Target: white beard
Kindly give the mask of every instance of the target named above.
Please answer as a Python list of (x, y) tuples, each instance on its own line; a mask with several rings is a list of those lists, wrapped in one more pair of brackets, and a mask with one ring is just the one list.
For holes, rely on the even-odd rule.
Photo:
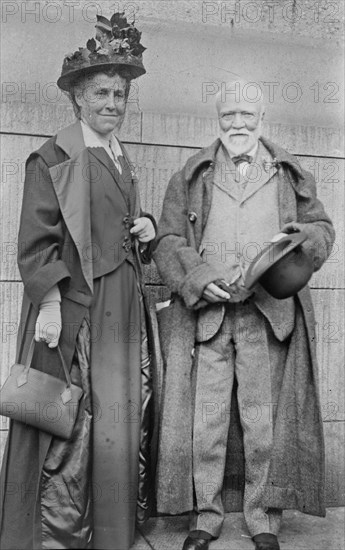
[(261, 135), (262, 122), (260, 120), (255, 130), (251, 132), (247, 133), (248, 131), (246, 129), (246, 135), (233, 137), (234, 138), (230, 139), (230, 134), (233, 130), (224, 131), (220, 128), (220, 133), (219, 135), (220, 139), (230, 156), (245, 154), (254, 148), (257, 143), (259, 138)]

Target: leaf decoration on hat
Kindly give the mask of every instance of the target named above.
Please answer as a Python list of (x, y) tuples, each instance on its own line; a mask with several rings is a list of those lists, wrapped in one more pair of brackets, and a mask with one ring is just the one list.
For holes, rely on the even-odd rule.
[[(127, 32), (127, 36), (129, 43), (131, 47), (135, 47), (135, 46), (139, 45), (142, 33), (137, 30), (134, 26), (129, 26)], [(141, 47), (145, 49), (147, 48), (142, 47), (144, 46)]]
[(94, 38), (88, 40), (86, 45), (87, 49), (91, 52), (95, 52), (97, 48), (97, 46), (96, 42)]
[(80, 51), (76, 52), (79, 58), (84, 62), (88, 60), (89, 54), (89, 50), (85, 48), (79, 48), (79, 50)]
[(134, 56), (139, 56), (147, 49), (141, 44), (136, 44), (132, 50), (131, 49), (131, 54)]
[(113, 14), (110, 20), (110, 23), (111, 27), (119, 27), (120, 29), (125, 28), (128, 26), (127, 18), (125, 17), (124, 12), (117, 12)]
[(112, 30), (112, 34), (114, 39), (118, 39), (122, 38), (122, 30), (118, 27), (113, 27)]
[(96, 28), (96, 39), (100, 42), (101, 46), (101, 48), (105, 48), (107, 47), (112, 36), (112, 29), (109, 20), (102, 16), (97, 15), (97, 22), (95, 26)]
[(107, 32), (111, 33), (112, 27), (111, 23), (108, 19), (103, 16), (99, 15), (97, 15), (97, 22), (95, 26), (105, 32)]
[(115, 62), (115, 56), (130, 56), (132, 64), (133, 58), (137, 58), (140, 63), (142, 53), (146, 49), (140, 42), (141, 36), (141, 32), (134, 26), (134, 22), (130, 23), (128, 22), (124, 12), (117, 12), (112, 15), (110, 20), (101, 15), (97, 15), (96, 32), (96, 39), (92, 38), (87, 41), (86, 48), (81, 48), (72, 54), (65, 55), (64, 64), (67, 66), (72, 65), (81, 66), (86, 63), (94, 64), (108, 62)]

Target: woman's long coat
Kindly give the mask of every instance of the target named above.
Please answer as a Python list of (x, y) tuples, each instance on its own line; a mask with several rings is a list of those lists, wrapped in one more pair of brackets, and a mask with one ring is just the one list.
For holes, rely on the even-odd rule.
[[(193, 352), (198, 314), (206, 303), (201, 297), (203, 288), (218, 277), (210, 265), (201, 260), (198, 252), (211, 203), (215, 155), (220, 143), (218, 140), (189, 159), (183, 169), (172, 177), (168, 187), (158, 228), (157, 247), (153, 255), (163, 281), (172, 292), (172, 302), (170, 306), (159, 311), (160, 339), (166, 369), (161, 398), (161, 414), (156, 483), (158, 512), (176, 514), (193, 510), (192, 449), (193, 387)], [(276, 414), (274, 433), (274, 447), (267, 488), (263, 505), (284, 509), (295, 508), (307, 513), (323, 516), (325, 512), (324, 503), (324, 448), (318, 389), (318, 377), (315, 350), (315, 321), (309, 287), (305, 287), (296, 297), (296, 311), (295, 326), (291, 339)], [(293, 221), (301, 223), (308, 236), (307, 246), (313, 257), (315, 270), (319, 269), (330, 253), (334, 237), (333, 227), (316, 195), (315, 181), (308, 172), (303, 171), (295, 157), (267, 140), (261, 140), (279, 166), (278, 177), (279, 214), (280, 226)], [(226, 511), (239, 511), (239, 495), (243, 489), (243, 443), (238, 423), (231, 421), (228, 445), (228, 455), (223, 490)], [(232, 420), (236, 417), (236, 408), (233, 409)]]
[[(90, 190), (93, 177), (99, 177), (92, 170), (97, 167), (84, 143), (80, 123), (76, 122), (50, 139), (36, 152), (31, 155), (27, 161), (21, 227), (26, 229), (19, 234), (18, 262), (24, 285), (24, 292), (17, 344), (16, 362), (24, 363), (34, 331), (40, 303), (47, 291), (55, 284), (59, 285), (61, 296), (62, 331), (59, 344), (67, 365), (71, 368), (76, 342), (76, 336), (92, 302), (93, 282), (92, 261), (90, 261), (91, 232), (90, 209)], [(15, 422), (11, 424), (3, 462), (1, 481), (1, 503), (6, 498), (6, 507), (1, 506), (2, 513), (6, 509), (6, 521), (12, 522), (18, 548), (37, 548), (41, 545), (39, 498), (39, 482), (43, 465), (52, 439), (51, 435)], [(63, 378), (63, 373), (57, 354), (41, 343), (38, 367), (55, 376)], [(142, 254), (138, 252), (136, 259), (138, 264), (150, 262), (151, 244)], [(146, 215), (140, 209), (137, 189), (133, 216)], [(116, 238), (128, 238), (128, 228), (123, 228), (123, 232)], [(126, 250), (120, 246), (118, 261), (122, 260)], [(12, 450), (20, 447), (24, 451), (15, 456)], [(1, 527), (3, 518), (1, 513), (0, 522)], [(137, 188), (136, 180), (132, 184)]]

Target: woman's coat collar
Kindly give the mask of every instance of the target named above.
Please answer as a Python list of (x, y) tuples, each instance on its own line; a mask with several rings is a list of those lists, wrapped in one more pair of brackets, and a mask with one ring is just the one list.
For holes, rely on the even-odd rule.
[(50, 168), (49, 170), (62, 214), (68, 230), (77, 249), (84, 277), (92, 294), (93, 290), (93, 267), (88, 254), (92, 243), (91, 238), (90, 199), (91, 175), (89, 153), (85, 146), (80, 122), (78, 121), (57, 133), (56, 144), (68, 155), (69, 159)]
[(71, 159), (77, 156), (86, 148), (84, 142), (82, 130), (80, 121), (78, 119), (76, 122), (59, 131), (57, 135), (56, 141), (56, 145), (60, 147)]

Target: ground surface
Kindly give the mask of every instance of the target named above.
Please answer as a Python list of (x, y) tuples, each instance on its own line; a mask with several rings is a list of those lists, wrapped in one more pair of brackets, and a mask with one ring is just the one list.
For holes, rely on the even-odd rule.
[[(293, 511), (284, 512), (284, 519), (279, 537), (281, 550), (345, 550), (345, 508), (328, 508), (326, 518), (318, 518), (306, 515)], [(137, 536), (135, 544), (131, 550), (181, 550), (185, 538), (188, 530), (188, 517), (183, 515), (178, 517), (166, 517), (152, 518)], [(221, 537), (210, 544), (210, 550), (254, 550), (254, 546), (249, 536), (241, 513), (227, 514)]]

